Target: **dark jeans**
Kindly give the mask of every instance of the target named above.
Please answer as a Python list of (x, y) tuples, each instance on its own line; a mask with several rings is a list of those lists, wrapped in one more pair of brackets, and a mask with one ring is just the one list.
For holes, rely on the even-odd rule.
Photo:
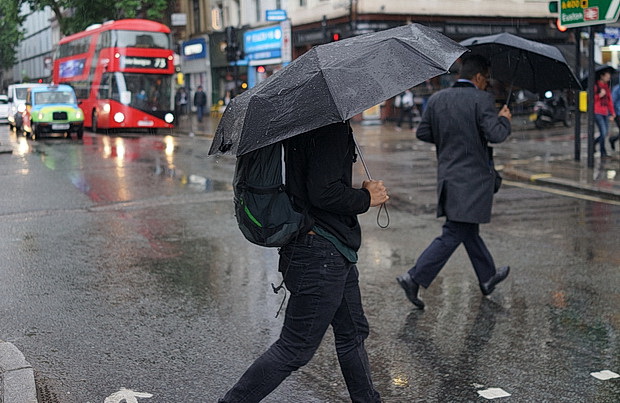
[(280, 250), (280, 270), (284, 275), (285, 284), (290, 293), (283, 326), (279, 339), (249, 367), (239, 380), (220, 402), (259, 402), (271, 392), (294, 371), (308, 363), (313, 356), (330, 324), (333, 329), (339, 362), (352, 402), (380, 402), (380, 395), (373, 387), (368, 359), (363, 342), (369, 334), (368, 324), (363, 311), (358, 281), (358, 271), (356, 265), (347, 261), (328, 240), (316, 235), (303, 235)]
[(601, 156), (606, 156), (607, 154), (605, 146), (605, 139), (607, 135), (609, 128), (609, 118), (607, 115), (595, 114), (595, 122), (599, 130), (599, 136), (595, 140), (595, 146), (598, 142)]
[(401, 125), (406, 117), (409, 124), (410, 129), (413, 129), (414, 126), (413, 121), (414, 115), (414, 111), (413, 107), (402, 107), (400, 111), (400, 113), (399, 118), (397, 123), (397, 127), (401, 127)]
[(480, 283), (487, 282), (496, 272), (495, 264), (490, 253), (479, 234), (479, 224), (473, 223), (465, 223), (446, 220), (443, 229), (442, 235), (436, 238), (423, 252), (414, 266), (408, 272), (415, 282), (427, 288), (435, 278), (459, 245), (463, 243)]
[(204, 114), (204, 108), (206, 108), (202, 105), (197, 105), (196, 108), (197, 118), (198, 122), (202, 122)]

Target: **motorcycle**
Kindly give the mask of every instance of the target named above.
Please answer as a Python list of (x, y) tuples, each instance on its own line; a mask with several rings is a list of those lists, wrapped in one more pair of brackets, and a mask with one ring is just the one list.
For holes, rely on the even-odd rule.
[(560, 93), (555, 93), (551, 91), (547, 91), (544, 96), (544, 99), (538, 101), (534, 104), (532, 116), (530, 114), (530, 120), (534, 121), (535, 127), (538, 129), (543, 129), (551, 127), (558, 122), (562, 122), (567, 127), (571, 127), (571, 122), (569, 110), (565, 97)]

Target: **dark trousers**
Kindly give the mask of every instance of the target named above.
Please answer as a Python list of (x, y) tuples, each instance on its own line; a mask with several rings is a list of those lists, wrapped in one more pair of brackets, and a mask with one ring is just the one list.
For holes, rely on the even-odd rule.
[(204, 114), (204, 105), (197, 105), (196, 108), (197, 118), (198, 122), (202, 122)]
[(220, 402), (259, 402), (271, 392), (294, 371), (308, 363), (313, 356), (330, 324), (333, 330), (339, 363), (351, 398), (353, 402), (380, 402), (380, 397), (372, 383), (368, 359), (364, 344), (369, 332), (368, 323), (363, 311), (358, 281), (358, 271), (356, 265), (347, 261), (328, 240), (316, 235), (303, 235), (280, 250), (280, 270), (284, 275), (285, 284), (290, 293), (283, 326), (279, 339), (249, 367), (239, 380)]
[(401, 127), (402, 122), (406, 117), (409, 124), (410, 129), (413, 129), (414, 124), (413, 126), (414, 111), (413, 107), (402, 107), (400, 111), (400, 113), (399, 118), (397, 123), (397, 127)]
[(473, 223), (465, 223), (446, 220), (443, 228), (442, 235), (436, 238), (423, 252), (416, 263), (408, 272), (415, 282), (426, 288), (430, 285), (435, 278), (459, 245), (463, 243), (477, 276), (479, 283), (487, 282), (496, 272), (495, 264), (490, 253), (479, 234), (479, 224)]

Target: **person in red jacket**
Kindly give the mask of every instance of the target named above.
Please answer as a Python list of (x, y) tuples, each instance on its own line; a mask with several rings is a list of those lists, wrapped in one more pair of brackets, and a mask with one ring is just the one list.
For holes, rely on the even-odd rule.
[(606, 151), (605, 145), (605, 141), (609, 128), (609, 121), (615, 119), (616, 114), (614, 107), (609, 84), (611, 77), (611, 72), (608, 70), (597, 73), (597, 79), (595, 84), (594, 99), (594, 111), (595, 121), (599, 131), (599, 135), (595, 140), (595, 145), (599, 143), (601, 159), (609, 158)]

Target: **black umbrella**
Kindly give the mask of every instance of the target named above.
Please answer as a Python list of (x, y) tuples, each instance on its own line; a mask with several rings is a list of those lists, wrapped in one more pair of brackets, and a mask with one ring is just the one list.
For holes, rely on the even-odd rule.
[(470, 38), (459, 43), (469, 48), (473, 54), (481, 54), (491, 61), (492, 77), (510, 86), (510, 93), (513, 86), (529, 90), (535, 93), (541, 93), (548, 90), (569, 89), (581, 89), (580, 84), (563, 55), (557, 47), (526, 39), (507, 33)]
[(252, 89), (234, 98), (227, 107), (217, 128), (209, 154), (229, 152), (240, 155), (287, 138), (336, 122), (346, 121), (355, 115), (435, 76), (446, 73), (455, 60), (467, 50), (433, 29), (417, 24), (412, 24), (379, 32), (367, 34), (315, 47)]
[[(617, 71), (613, 66), (607, 65), (595, 64), (595, 79), (598, 80), (603, 73), (608, 72), (612, 75), (612, 79), (610, 85), (618, 81), (613, 77)], [(588, 73), (583, 74), (580, 82), (582, 88), (587, 88), (589, 75)]]

